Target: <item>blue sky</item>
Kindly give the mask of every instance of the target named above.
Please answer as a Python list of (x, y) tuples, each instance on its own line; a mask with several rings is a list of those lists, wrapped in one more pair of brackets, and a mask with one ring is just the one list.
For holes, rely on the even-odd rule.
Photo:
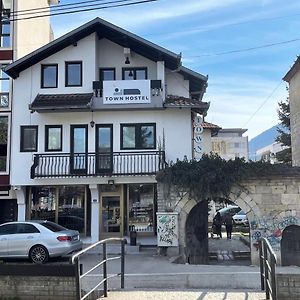
[[(297, 32), (300, 24), (300, 1), (290, 0), (283, 1), (268, 0), (160, 0), (155, 2), (133, 6), (117, 8), (53, 17), (51, 21), (55, 36), (58, 37), (96, 17), (102, 18), (177, 53), (181, 52), (184, 65), (202, 74), (209, 76), (207, 91), (203, 100), (212, 102), (205, 121), (214, 123), (224, 128), (234, 128), (238, 127), (247, 128), (249, 139), (278, 123), (277, 110), (277, 102), (287, 98), (286, 84), (281, 80), (300, 52), (300, 33)], [(288, 40), (299, 39), (295, 42), (249, 51), (220, 54), (226, 52), (251, 48)], [(60, 0), (61, 5), (80, 1)]]

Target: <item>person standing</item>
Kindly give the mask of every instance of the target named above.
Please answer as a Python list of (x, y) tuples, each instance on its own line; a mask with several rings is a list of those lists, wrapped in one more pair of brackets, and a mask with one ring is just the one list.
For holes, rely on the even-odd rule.
[(215, 229), (217, 236), (220, 236), (218, 237), (222, 238), (222, 231), (221, 233), (222, 225), (222, 218), (219, 212), (217, 212), (216, 216), (214, 218), (213, 223), (215, 227)]
[(231, 239), (232, 235), (233, 223), (232, 216), (230, 214), (226, 214), (224, 222), (225, 224), (226, 229), (227, 239)]

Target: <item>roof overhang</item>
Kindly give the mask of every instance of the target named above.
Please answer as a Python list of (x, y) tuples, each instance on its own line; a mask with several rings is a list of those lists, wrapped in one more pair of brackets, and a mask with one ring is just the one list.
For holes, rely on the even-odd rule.
[(300, 57), (297, 57), (297, 59), (294, 63), (293, 65), (283, 78), (284, 81), (289, 82), (295, 74), (299, 71), (300, 67)]
[(32, 112), (36, 111), (39, 112), (62, 111), (71, 111), (69, 110), (78, 111), (89, 111), (91, 108), (91, 104), (93, 97), (93, 93), (87, 93), (85, 94), (38, 94), (34, 100), (29, 106), (29, 108)]

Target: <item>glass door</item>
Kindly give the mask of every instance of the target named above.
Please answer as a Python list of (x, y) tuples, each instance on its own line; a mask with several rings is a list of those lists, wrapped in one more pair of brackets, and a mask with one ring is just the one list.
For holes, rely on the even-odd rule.
[(101, 225), (101, 235), (104, 236), (115, 236), (115, 235), (119, 236), (121, 232), (121, 219), (122, 221), (121, 215), (120, 200), (120, 196), (102, 196), (102, 204)]
[(87, 172), (87, 153), (88, 141), (87, 129), (88, 131), (87, 125), (71, 125), (71, 140), (70, 138), (71, 146), (71, 152), (70, 161), (71, 173), (82, 174), (86, 174)]
[(104, 125), (97, 125), (96, 128), (96, 163), (97, 173), (112, 173), (113, 167), (113, 128), (112, 124), (106, 124)]

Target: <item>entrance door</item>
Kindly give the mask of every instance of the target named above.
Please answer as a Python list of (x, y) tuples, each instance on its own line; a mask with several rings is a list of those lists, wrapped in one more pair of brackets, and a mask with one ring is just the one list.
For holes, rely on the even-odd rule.
[(71, 125), (71, 138), (70, 140), (71, 144), (71, 148), (70, 165), (71, 173), (80, 174), (86, 174), (87, 172), (87, 160), (88, 140), (87, 129), (88, 131), (87, 125)]
[(282, 266), (287, 266), (291, 265), (296, 266), (300, 266), (300, 226), (294, 225), (292, 225), (287, 227), (283, 230), (281, 244), (281, 254)]
[(120, 196), (115, 195), (113, 196), (102, 196), (102, 204), (101, 229), (101, 236), (103, 237), (120, 236), (121, 232), (122, 224), (122, 220), (120, 202)]
[(111, 174), (113, 169), (113, 128), (112, 124), (107, 124), (103, 125), (101, 124), (96, 126), (96, 159), (97, 173), (102, 173)]

